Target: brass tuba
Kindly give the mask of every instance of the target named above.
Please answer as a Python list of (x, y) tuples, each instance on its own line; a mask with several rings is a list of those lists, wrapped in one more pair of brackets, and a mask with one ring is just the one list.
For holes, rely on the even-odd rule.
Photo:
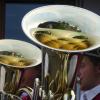
[[(41, 47), (42, 51), (42, 73), (41, 77), (40, 86), (38, 85), (38, 81), (36, 81), (37, 85), (36, 85), (35, 89), (37, 88), (39, 96), (43, 99), (41, 100), (75, 100), (75, 95), (73, 87), (76, 77), (77, 64), (78, 58), (77, 53), (81, 53), (85, 52), (90, 51), (99, 47), (100, 47), (100, 16), (97, 15), (85, 9), (73, 6), (63, 5), (50, 5), (46, 6), (40, 7), (30, 11), (30, 12), (25, 15), (22, 21), (22, 28), (25, 34), (35, 43)], [(68, 36), (70, 34), (67, 34), (65, 30), (55, 29), (51, 29), (52, 27), (53, 26), (49, 25), (50, 27), (49, 28), (44, 26), (43, 27), (39, 27), (39, 25), (46, 22), (51, 22), (49, 21), (56, 22), (63, 22), (71, 24), (71, 26), (76, 26), (84, 33), (86, 33), (86, 36), (89, 38), (92, 45), (91, 45), (88, 47), (81, 50), (71, 50), (56, 48), (53, 46), (49, 46), (45, 43), (43, 43), (38, 39), (36, 35), (39, 33), (41, 35), (45, 34), (45, 30), (47, 34), (51, 34), (52, 33), (60, 38), (63, 38)], [(36, 91), (34, 92), (33, 90), (33, 98), (34, 98)], [(47, 38), (44, 39), (48, 40)], [(47, 32), (47, 31), (51, 31), (49, 32)], [(54, 36), (53, 40), (55, 38)], [(44, 29), (44, 33), (43, 31)]]
[[(0, 40), (0, 91), (3, 92), (12, 94), (16, 94), (17, 90), (20, 89), (20, 88), (21, 81), (23, 77), (25, 71), (40, 64), (41, 62), (41, 54), (42, 54), (40, 49), (33, 45), (24, 41), (12, 39), (4, 39)], [(27, 61), (31, 62), (27, 65), (25, 64), (27, 62)], [(24, 60), (26, 62), (24, 63)], [(24, 65), (22, 66), (23, 63)]]

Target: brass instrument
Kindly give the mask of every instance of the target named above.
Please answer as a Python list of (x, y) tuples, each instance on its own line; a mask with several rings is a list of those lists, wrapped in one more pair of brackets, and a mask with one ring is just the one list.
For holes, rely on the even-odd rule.
[(0, 93), (0, 100), (21, 100), (21, 98), (15, 95), (7, 93), (1, 92)]
[[(23, 76), (25, 71), (41, 63), (41, 50), (35, 46), (29, 43), (23, 41), (11, 39), (3, 39), (1, 40), (0, 41), (0, 91), (13, 94), (16, 94), (17, 90), (20, 89), (21, 79), (22, 81)], [(25, 65), (26, 63), (28, 60), (32, 62), (31, 63), (27, 63), (29, 65)], [(19, 64), (20, 62), (20, 66)]]
[[(3, 64), (1, 64), (0, 71), (2, 76), (0, 77), (2, 81), (0, 83), (2, 83), (1, 90), (3, 90), (7, 92), (14, 93), (17, 91), (17, 93), (20, 97), (20, 93), (24, 92), (28, 94), (32, 100), (74, 100), (76, 99), (76, 95), (74, 91), (74, 87), (77, 76), (77, 66), (78, 58), (79, 58), (77, 54), (82, 53), (93, 50), (100, 47), (100, 17), (97, 15), (89, 11), (82, 8), (72, 6), (64, 5), (49, 5), (47, 6), (41, 7), (33, 10), (29, 12), (29, 13), (25, 15), (22, 21), (22, 28), (24, 32), (32, 41), (40, 46), (42, 50), (42, 57), (38, 57), (42, 59), (42, 66), (41, 79), (40, 81), (37, 77), (35, 80), (33, 89), (30, 89), (30, 87), (20, 88), (19, 90), (20, 79), (24, 68), (16, 70), (16, 68)], [(53, 37), (51, 42), (45, 41), (41, 42), (37, 37), (37, 29), (40, 28), (39, 25), (46, 22), (50, 21), (56, 22), (60, 21), (66, 23), (70, 23), (72, 27), (73, 26), (78, 26), (82, 33), (87, 33), (84, 35), (86, 35), (85, 39), (88, 38), (90, 42), (91, 45), (87, 46), (86, 44), (82, 49), (63, 49), (61, 45), (51, 46), (52, 43), (56, 44), (55, 39), (61, 44), (62, 40), (66, 41), (66, 36), (68, 40), (72, 40), (73, 42), (67, 44), (64, 41), (63, 44), (64, 46), (68, 47), (68, 44), (74, 45), (74, 42), (77, 44), (77, 40), (73, 40), (72, 34), (70, 38), (69, 39), (70, 34), (67, 32), (70, 32), (65, 30), (59, 29), (51, 29), (51, 24), (49, 28), (42, 27), (42, 32), (38, 33), (41, 35), (45, 34), (43, 31), (49, 31), (47, 30), (51, 31), (46, 34), (52, 35), (51, 33), (53, 32), (53, 36), (57, 36), (57, 38)], [(24, 55), (28, 58), (32, 58), (33, 56), (29, 53), (33, 53), (35, 52), (31, 49), (28, 53), (23, 50), (28, 49), (26, 48), (22, 49), (18, 49), (19, 47), (14, 46), (14, 51), (16, 50)], [(75, 33), (76, 37), (73, 38), (77, 38), (78, 33), (70, 31), (71, 34)], [(39, 59), (38, 63), (34, 64), (35, 67), (35, 65), (40, 64), (41, 60)], [(10, 46), (10, 49), (6, 44), (6, 50), (8, 47), (8, 50), (12, 50)], [(78, 42), (78, 46), (81, 43), (83, 43), (83, 40), (82, 42)], [(1, 50), (5, 50), (3, 45)], [(47, 37), (44, 39), (48, 40)], [(60, 40), (60, 41), (57, 40), (61, 39)], [(30, 67), (34, 66), (32, 66), (28, 66)], [(3, 75), (4, 78), (2, 78)], [(25, 46), (26, 47), (29, 45)], [(39, 52), (38, 55), (40, 54)]]

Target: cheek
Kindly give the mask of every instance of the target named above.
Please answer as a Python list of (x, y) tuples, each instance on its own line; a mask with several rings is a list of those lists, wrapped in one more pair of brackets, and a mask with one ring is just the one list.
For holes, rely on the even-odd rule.
[(94, 71), (89, 69), (85, 70), (84, 68), (84, 70), (81, 77), (82, 77), (82, 81), (88, 84), (90, 84), (88, 83), (92, 84), (90, 83), (95, 81), (95, 72), (92, 72)]
[(79, 74), (82, 75), (82, 76), (87, 74), (87, 70), (84, 66), (84, 68), (80, 68), (79, 70)]
[(83, 74), (83, 76), (87, 76), (85, 77), (90, 78), (94, 76), (94, 72), (90, 69), (84, 69)]
[(86, 79), (91, 77), (92, 73), (92, 72), (89, 68), (85, 67), (84, 68), (80, 68), (79, 73), (79, 75), (81, 78), (85, 78)]

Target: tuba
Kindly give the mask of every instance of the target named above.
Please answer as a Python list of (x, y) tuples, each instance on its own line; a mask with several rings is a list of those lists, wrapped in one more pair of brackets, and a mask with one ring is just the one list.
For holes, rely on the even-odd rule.
[[(41, 80), (36, 79), (35, 83), (33, 90), (33, 98), (36, 98), (33, 100), (39, 100), (37, 99), (38, 95), (42, 100), (75, 100), (76, 96), (74, 89), (76, 83), (78, 65), (78, 61), (79, 57), (78, 54), (93, 50), (99, 47), (100, 47), (100, 16), (97, 15), (92, 12), (82, 8), (72, 6), (64, 5), (50, 5), (46, 6), (40, 7), (30, 11), (30, 12), (25, 15), (22, 21), (22, 28), (25, 34), (37, 45), (41, 47), (42, 51), (42, 69)], [(80, 31), (82, 32), (82, 34), (86, 33), (87, 39), (88, 37), (91, 45), (89, 47), (81, 49), (74, 50), (69, 47), (67, 48), (68, 44), (66, 44), (66, 49), (65, 50), (62, 46), (63, 49), (59, 48), (59, 44), (57, 44), (58, 39), (57, 41), (56, 39), (56, 43), (54, 39), (56, 38), (55, 36), (60, 39), (64, 39), (66, 37), (70, 36), (70, 31), (65, 32), (67, 31), (64, 29), (59, 29), (58, 27), (53, 29), (53, 27), (55, 27), (56, 24), (59, 24), (59, 22), (63, 22), (59, 26), (63, 24), (65, 25), (66, 24), (69, 31), (69, 26), (77, 31), (72, 35), (78, 34), (77, 35), (77, 36), (81, 33), (77, 34)], [(51, 44), (44, 41), (48, 41), (51, 35), (55, 37), (52, 37), (53, 42), (52, 40)], [(52, 26), (52, 23), (53, 24), (55, 25)], [(46, 25), (43, 24), (46, 23)], [(41, 37), (44, 36), (44, 38)]]
[[(18, 89), (22, 88), (20, 86), (20, 85), (22, 82), (23, 77), (26, 71), (31, 69), (31, 71), (33, 66), (33, 68), (41, 63), (41, 54), (42, 54), (40, 49), (33, 45), (24, 41), (12, 39), (3, 39), (1, 40), (0, 41), (0, 91), (3, 93), (13, 94), (15, 95), (17, 93)], [(29, 63), (26, 64), (27, 60)], [(28, 81), (30, 80), (25, 80)], [(35, 55), (35, 59), (34, 57)]]

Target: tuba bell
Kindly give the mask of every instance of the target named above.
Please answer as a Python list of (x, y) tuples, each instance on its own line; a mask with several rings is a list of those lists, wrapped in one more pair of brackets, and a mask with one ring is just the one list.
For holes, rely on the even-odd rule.
[[(38, 93), (33, 91), (33, 99), (35, 95), (35, 94), (39, 95), (42, 99), (43, 100), (75, 100), (75, 95), (74, 88), (75, 82), (78, 78), (76, 80), (77, 74), (77, 68), (79, 56), (77, 54), (82, 53), (96, 49), (100, 47), (100, 16), (97, 15), (92, 12), (82, 8), (72, 6), (64, 5), (49, 5), (41, 7), (40, 7), (31, 11), (25, 15), (22, 21), (22, 28), (25, 34), (35, 43), (42, 48), (42, 72), (41, 76), (40, 85), (35, 85), (35, 89), (37, 88)], [(72, 39), (73, 37), (76, 38), (76, 37), (81, 38), (87, 39), (88, 38), (90, 42), (88, 46), (81, 44), (82, 48), (74, 49), (73, 51), (73, 46), (68, 46), (70, 40), (74, 41), (70, 43), (72, 45), (76, 43), (78, 43)], [(60, 44), (63, 40), (63, 46)], [(88, 44), (86, 39), (85, 41), (87, 45)], [(58, 29), (60, 28), (58, 27), (62, 28), (64, 29)], [(72, 32), (75, 31), (76, 29), (76, 32)], [(81, 36), (78, 35), (82, 34), (81, 35)], [(67, 43), (64, 42), (67, 41)], [(38, 83), (37, 80), (36, 83)], [(55, 26), (58, 25), (57, 27)], [(63, 27), (61, 26), (64, 25)], [(85, 35), (86, 37), (83, 36)]]

